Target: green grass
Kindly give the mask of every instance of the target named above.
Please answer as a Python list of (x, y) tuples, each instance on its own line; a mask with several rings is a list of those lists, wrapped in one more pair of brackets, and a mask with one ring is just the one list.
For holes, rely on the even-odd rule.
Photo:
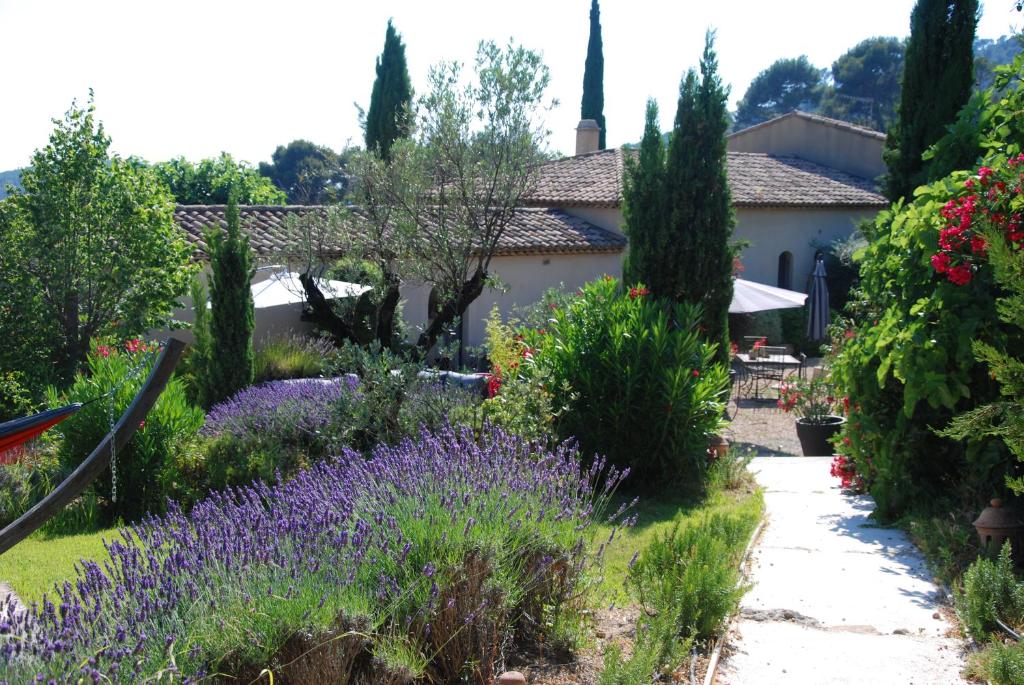
[(101, 559), (107, 556), (101, 539), (111, 540), (120, 538), (118, 529), (106, 529), (98, 532), (59, 537), (47, 537), (39, 533), (34, 534), (0, 556), (0, 581), (9, 585), (25, 604), (40, 600), (45, 592), (51, 595), (54, 583), (75, 578), (74, 565), (81, 559)]
[[(751, 492), (740, 490), (713, 491), (704, 501), (690, 496), (666, 494), (654, 496), (641, 496), (638, 505), (633, 511), (639, 515), (637, 524), (631, 529), (619, 531), (604, 553), (603, 580), (596, 590), (595, 597), (605, 604), (612, 602), (620, 606), (630, 603), (631, 599), (625, 587), (625, 582), (630, 561), (637, 551), (643, 551), (658, 534), (668, 533), (676, 523), (684, 524), (707, 514), (745, 511), (753, 507), (759, 511), (763, 508), (763, 501)], [(595, 548), (608, 540), (611, 530), (611, 526), (603, 525), (597, 527), (594, 543)], [(619, 506), (617, 501), (612, 508)]]

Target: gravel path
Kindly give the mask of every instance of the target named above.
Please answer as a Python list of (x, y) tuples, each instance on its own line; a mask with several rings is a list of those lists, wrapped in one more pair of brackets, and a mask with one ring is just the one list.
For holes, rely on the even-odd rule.
[(725, 436), (734, 447), (742, 451), (751, 450), (758, 456), (781, 455), (801, 455), (801, 448), (796, 434), (795, 417), (777, 407), (774, 400), (758, 400), (743, 398), (729, 403), (730, 428), (725, 431)]
[(948, 619), (944, 594), (931, 581), (922, 556), (902, 531), (874, 527), (868, 518), (875, 505), (869, 497), (844, 495), (829, 474), (830, 457), (806, 458), (756, 458), (750, 466), (765, 489), (767, 523), (751, 559), (751, 579), (755, 586), (741, 601), (740, 614), (730, 633), (728, 655), (719, 670), (717, 682), (731, 685), (892, 683), (943, 684), (966, 683), (959, 674), (964, 665), (963, 647)]

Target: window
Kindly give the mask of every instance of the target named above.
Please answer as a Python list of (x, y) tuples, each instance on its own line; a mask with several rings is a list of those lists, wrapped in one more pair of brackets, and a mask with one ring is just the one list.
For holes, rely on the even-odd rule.
[(792, 279), (793, 257), (791, 252), (785, 251), (780, 254), (778, 258), (778, 269), (777, 284), (779, 288), (792, 289)]

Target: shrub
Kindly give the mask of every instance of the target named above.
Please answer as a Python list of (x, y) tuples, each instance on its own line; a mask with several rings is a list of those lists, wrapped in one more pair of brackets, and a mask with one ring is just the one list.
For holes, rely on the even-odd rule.
[(969, 665), (969, 673), (994, 685), (1024, 685), (1024, 645), (1018, 644), (1006, 645), (999, 643), (993, 643), (979, 654), (973, 656)]
[(0, 375), (0, 423), (8, 421), (28, 415), (34, 410), (34, 404), (24, 381), (24, 374), (16, 371), (2, 371)]
[(562, 437), (576, 436), (585, 452), (606, 454), (615, 465), (631, 468), (642, 482), (681, 481), (700, 486), (706, 466), (707, 436), (720, 429), (729, 383), (728, 369), (714, 362), (715, 346), (700, 339), (700, 307), (653, 302), (642, 285), (624, 291), (615, 279), (607, 278), (587, 284), (567, 307), (552, 309), (550, 323), (543, 329), (522, 329), (523, 361), (515, 373), (541, 373), (559, 411), (556, 428)]
[(255, 383), (259, 384), (268, 381), (318, 377), (323, 375), (327, 357), (333, 352), (333, 344), (323, 339), (306, 336), (292, 335), (267, 341), (256, 351), (254, 365)]
[(37, 440), (28, 445), (21, 451), (17, 462), (8, 464), (0, 463), (0, 528), (4, 527), (16, 519), (50, 491), (59, 481), (59, 463), (54, 445), (50, 442)]
[[(188, 403), (182, 382), (172, 377), (126, 448), (116, 453), (112, 465), (98, 477), (93, 486), (103, 501), (104, 520), (109, 523), (121, 517), (127, 520), (136, 520), (146, 513), (163, 511), (167, 494), (165, 470), (173, 466), (175, 450), (195, 436), (203, 424), (203, 412)], [(131, 340), (121, 346), (94, 345), (88, 357), (86, 373), (78, 373), (65, 393), (60, 393), (52, 387), (47, 390), (48, 403), (53, 406), (74, 402), (86, 403), (98, 397), (103, 399), (87, 404), (74, 415), (52, 430), (62, 438), (59, 453), (62, 469), (66, 474), (77, 467), (102, 440), (141, 388), (156, 357), (149, 347), (137, 340)]]
[(212, 439), (207, 448), (206, 465), (210, 485), (218, 489), (228, 485), (244, 485), (258, 479), (269, 482), (274, 480), (278, 472), (288, 476), (326, 456), (337, 437), (332, 428), (341, 412), (340, 403), (351, 395), (355, 386), (354, 381), (344, 380), (324, 381), (311, 379), (298, 381), (277, 381), (245, 389), (210, 410), (201, 434)]
[(415, 678), (433, 682), (491, 682), (502, 650), (521, 637), (542, 642), (560, 614), (571, 612), (586, 580), (588, 526), (606, 517), (605, 505), (620, 476), (604, 472), (600, 462), (584, 470), (575, 451), (564, 446), (551, 452), (499, 431), (488, 432), (479, 443), (472, 433), (448, 429), (391, 447), (379, 447), (369, 459), (350, 450), (275, 487), (262, 484), (217, 494), (196, 505), (188, 517), (174, 507), (164, 518), (149, 518), (108, 546), (109, 561), (84, 563), (78, 585), (56, 588), (56, 597), (25, 613), (4, 609), (7, 632), (0, 636), (0, 680), (23, 683), (38, 674), (64, 682), (86, 677), (120, 683), (149, 681), (173, 668), (182, 679), (216, 673), (245, 682), (256, 680), (265, 667), (285, 682), (404, 682)]
[[(1024, 105), (1023, 58), (1000, 70), (995, 90), (987, 91), (977, 119), (966, 123), (985, 158), (977, 173), (956, 170), (941, 180), (918, 188), (911, 203), (897, 205), (863, 228), (868, 243), (860, 259), (860, 291), (847, 307), (857, 318), (837, 354), (833, 377), (855, 405), (843, 434), (852, 444), (849, 450), (884, 518), (894, 518), (915, 508), (928, 509), (952, 503), (955, 508), (975, 505), (1006, 490), (1005, 478), (1016, 469), (1001, 441), (982, 431), (959, 443), (933, 432), (948, 425), (953, 417), (998, 400), (999, 387), (976, 359), (974, 341), (999, 347), (1001, 341), (1019, 344), (1020, 334), (998, 320), (996, 300), (1002, 293), (982, 255), (986, 246), (972, 234), (977, 223), (1002, 223), (1005, 235), (1011, 224), (1019, 225), (1019, 183), (1006, 183), (1009, 193), (1001, 192), (991, 171), (1007, 170), (1009, 160), (1023, 151), (1024, 131), (1019, 113)], [(928, 153), (940, 159), (958, 144), (955, 130)]]
[(1010, 544), (1007, 540), (996, 559), (979, 558), (968, 568), (963, 578), (963, 590), (957, 593), (957, 604), (969, 635), (979, 642), (985, 642), (995, 632), (999, 630), (997, 619), (1012, 625), (1018, 625), (1024, 617), (1024, 584), (1019, 583), (1014, 575)]
[(667, 534), (660, 534), (639, 555), (629, 572), (627, 584), (632, 594), (640, 601), (642, 610), (637, 625), (633, 653), (627, 660), (617, 648), (607, 650), (599, 682), (603, 685), (637, 685), (641, 683), (661, 682), (661, 676), (673, 673), (685, 661), (693, 645), (716, 638), (724, 622), (734, 609), (747, 588), (739, 585), (741, 556), (761, 516), (763, 501), (758, 494), (736, 511), (706, 515), (683, 528), (676, 526)]

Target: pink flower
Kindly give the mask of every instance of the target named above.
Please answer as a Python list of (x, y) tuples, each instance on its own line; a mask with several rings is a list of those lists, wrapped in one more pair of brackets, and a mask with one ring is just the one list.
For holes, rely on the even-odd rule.
[(103, 345), (98, 345), (96, 349), (97, 354), (104, 358), (108, 358), (112, 351), (110, 347)]
[(955, 285), (960, 286), (967, 285), (972, 279), (973, 275), (970, 266), (966, 264), (961, 264), (954, 267), (951, 267), (947, 273), (947, 279)]

